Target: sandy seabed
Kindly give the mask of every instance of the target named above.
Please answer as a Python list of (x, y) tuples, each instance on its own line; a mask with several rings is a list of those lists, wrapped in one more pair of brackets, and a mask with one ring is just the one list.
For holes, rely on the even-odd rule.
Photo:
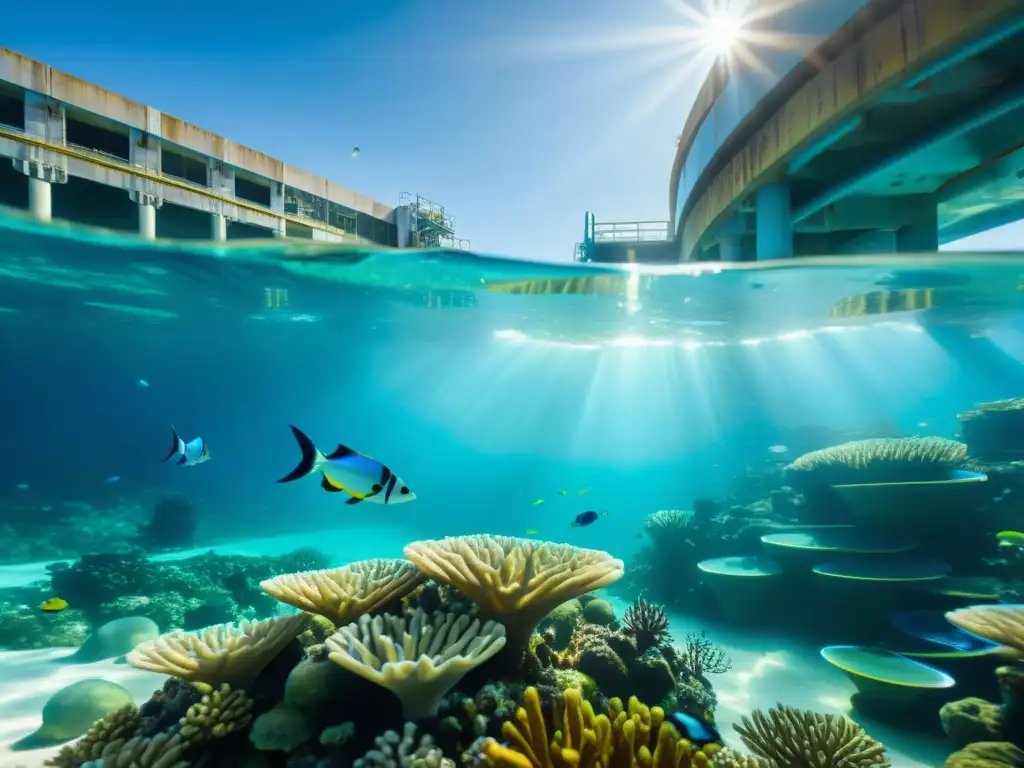
[[(855, 687), (843, 674), (821, 659), (815, 646), (803, 646), (784, 636), (741, 632), (729, 627), (706, 624), (687, 617), (669, 615), (675, 642), (680, 642), (687, 633), (707, 630), (708, 636), (724, 647), (733, 660), (733, 670), (712, 678), (718, 698), (717, 720), (725, 739), (738, 746), (732, 725), (753, 709), (773, 707), (777, 702), (820, 712), (852, 715), (848, 701)], [(40, 712), (47, 699), (60, 688), (85, 678), (102, 678), (126, 687), (140, 705), (163, 684), (164, 677), (110, 661), (87, 664), (62, 664), (59, 659), (73, 652), (68, 648), (21, 651), (0, 651), (0, 768), (39, 768), (59, 748), (14, 752), (8, 747), (40, 725)], [(212, 550), (225, 555), (276, 555), (311, 546), (327, 554), (332, 562), (342, 563), (374, 557), (400, 557), (405, 540), (397, 538), (397, 531), (374, 529), (343, 530), (235, 542), (156, 558), (166, 560), (186, 558)], [(906, 733), (875, 722), (863, 722), (870, 734), (888, 746), (893, 768), (937, 768), (954, 749), (945, 739)], [(20, 585), (46, 577), (45, 563), (0, 567), (0, 587)], [(625, 601), (609, 598), (620, 617), (626, 606)]]

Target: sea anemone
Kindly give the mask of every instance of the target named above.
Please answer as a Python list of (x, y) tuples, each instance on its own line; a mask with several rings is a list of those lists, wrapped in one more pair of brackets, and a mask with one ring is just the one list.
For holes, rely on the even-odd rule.
[(669, 639), (669, 626), (664, 607), (650, 603), (643, 599), (639, 599), (628, 608), (623, 616), (624, 632), (633, 637), (636, 641), (638, 652), (643, 653), (649, 649), (660, 646)]

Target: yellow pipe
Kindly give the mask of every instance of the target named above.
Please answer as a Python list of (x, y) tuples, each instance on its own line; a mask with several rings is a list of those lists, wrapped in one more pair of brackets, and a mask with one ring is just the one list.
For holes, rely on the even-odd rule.
[(207, 198), (265, 215), (329, 233), (352, 237), (352, 233), (332, 227), (320, 225), (232, 197), (227, 197), (177, 179), (166, 177), (162, 173), (115, 162), (60, 144), (55, 144), (39, 138), (13, 131), (0, 127), (0, 138), (5, 138), (94, 164), (109, 169), (118, 171), (198, 194)]

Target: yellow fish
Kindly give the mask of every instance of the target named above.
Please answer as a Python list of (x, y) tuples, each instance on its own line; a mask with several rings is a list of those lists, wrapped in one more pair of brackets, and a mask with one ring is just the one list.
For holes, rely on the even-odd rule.
[(537, 506), (544, 503), (544, 499), (536, 499), (532, 504), (532, 506)]
[(39, 607), (43, 612), (52, 612), (56, 613), (62, 611), (68, 607), (68, 603), (60, 597), (51, 597), (41, 603)]
[(1003, 545), (1011, 545), (1013, 546), (1024, 547), (1024, 533), (1016, 531), (1003, 531), (996, 534), (997, 540)]
[(539, 535), (540, 531), (537, 529), (531, 529), (533, 528), (525, 530), (525, 534), (528, 536), (532, 536)]

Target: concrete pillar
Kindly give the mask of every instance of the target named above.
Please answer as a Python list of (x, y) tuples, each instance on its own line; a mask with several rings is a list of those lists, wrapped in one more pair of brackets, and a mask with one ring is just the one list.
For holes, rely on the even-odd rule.
[(29, 176), (28, 180), (29, 186), (29, 210), (34, 217), (41, 221), (50, 221), (52, 217), (52, 190), (50, 182), (34, 176)]
[(723, 262), (735, 262), (742, 261), (742, 244), (740, 236), (729, 236), (718, 241), (719, 255), (719, 260)]
[(162, 200), (156, 196), (133, 191), (129, 193), (132, 200), (138, 204), (138, 214), (139, 234), (144, 239), (153, 241), (156, 237), (156, 211), (162, 204)]
[(916, 221), (909, 225), (900, 228), (896, 233), (896, 252), (900, 253), (917, 252), (937, 252), (939, 247), (938, 236), (938, 227), (937, 206), (931, 206)]
[(227, 237), (227, 223), (224, 214), (214, 213), (211, 216), (211, 239), (215, 241), (226, 241)]
[(793, 257), (793, 233), (790, 189), (787, 182), (766, 185), (757, 191), (755, 205), (756, 231), (756, 256), (757, 260), (788, 258)]

